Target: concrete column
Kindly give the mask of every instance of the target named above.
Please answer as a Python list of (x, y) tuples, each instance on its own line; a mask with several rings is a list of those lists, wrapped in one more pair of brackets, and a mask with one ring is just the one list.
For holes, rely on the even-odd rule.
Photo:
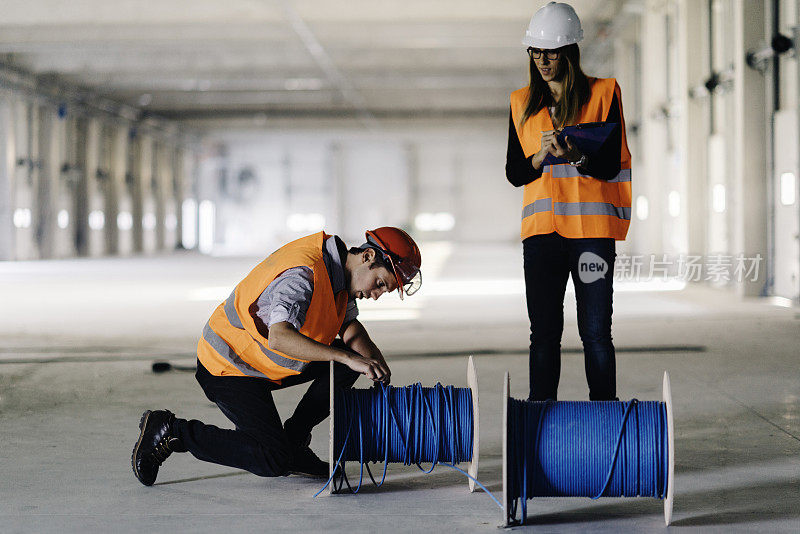
[(76, 251), (79, 256), (87, 256), (89, 252), (89, 228), (88, 223), (90, 186), (88, 176), (87, 153), (88, 130), (90, 118), (83, 116), (78, 119), (75, 130), (76, 140), (76, 164), (79, 171), (77, 177), (75, 188), (74, 226)]
[(19, 260), (32, 260), (38, 258), (38, 249), (35, 237), (36, 229), (35, 211), (37, 190), (37, 180), (38, 174), (32, 163), (36, 156), (38, 143), (37, 136), (38, 125), (36, 120), (37, 110), (33, 102), (21, 98), (12, 100), (15, 128), (14, 132), (16, 153), (14, 155), (15, 163), (14, 183), (15, 197), (13, 207), (15, 211), (20, 210), (20, 219), (21, 226), (14, 229), (15, 236), (14, 241), (15, 249), (13, 257)]
[(53, 119), (51, 125), (53, 146), (50, 151), (52, 155), (46, 163), (51, 170), (53, 176), (54, 202), (52, 217), (56, 223), (54, 257), (73, 257), (75, 253), (74, 240), (74, 233), (71, 228), (72, 223), (70, 214), (74, 205), (74, 189), (70, 181), (71, 175), (65, 165), (69, 162), (68, 151), (68, 127), (70, 123), (66, 107), (60, 107), (52, 112)]
[[(745, 59), (747, 50), (759, 47), (767, 37), (765, 33), (765, 0), (737, 0), (734, 4), (734, 58), (735, 80), (733, 96), (735, 113), (734, 124), (734, 150), (732, 156), (732, 176), (734, 188), (733, 203), (733, 242), (732, 251), (736, 254), (741, 253), (748, 257), (754, 257), (759, 254), (766, 259), (768, 230), (767, 217), (767, 205), (768, 199), (766, 170), (766, 126), (768, 118), (765, 108), (766, 84), (762, 74), (746, 66)], [(745, 280), (737, 285), (737, 292), (743, 296), (756, 296), (760, 294), (765, 280), (762, 268), (759, 278), (755, 281)]]
[(109, 129), (110, 143), (110, 149), (108, 170), (109, 174), (106, 208), (106, 248), (109, 254), (118, 254), (122, 252), (120, 242), (120, 230), (118, 222), (119, 215), (122, 210), (123, 200), (125, 193), (125, 176), (127, 171), (128, 153), (128, 125), (114, 125)]
[(187, 161), (187, 152), (182, 146), (177, 146), (174, 153), (173, 164), (174, 197), (173, 202), (176, 220), (175, 237), (175, 246), (182, 245), (183, 225), (183, 203), (187, 196), (187, 178), (186, 173), (188, 168)]
[(79, 191), (79, 196), (84, 198), (77, 200), (82, 212), (80, 218), (81, 229), (80, 233), (85, 237), (79, 244), (78, 253), (82, 256), (97, 256), (102, 254), (104, 241), (102, 229), (92, 228), (92, 224), (97, 225), (97, 221), (90, 221), (90, 216), (96, 220), (97, 216), (92, 216), (92, 212), (105, 212), (98, 182), (98, 172), (100, 168), (100, 157), (101, 125), (98, 118), (88, 116), (84, 130), (85, 140), (83, 147), (83, 174)]
[[(198, 177), (197, 186), (198, 216), (198, 247), (201, 252), (206, 253), (212, 248), (216, 228), (210, 225), (204, 217), (204, 207), (206, 201), (214, 203), (218, 200), (219, 195), (218, 188), (220, 173), (220, 158), (217, 147), (207, 145), (202, 148), (202, 152), (199, 158), (197, 172)], [(276, 193), (285, 199), (285, 190), (287, 179), (282, 165), (280, 171), (280, 186), (275, 188)], [(275, 233), (283, 232), (282, 228)]]
[(48, 107), (38, 107), (37, 130), (38, 147), (37, 154), (38, 174), (37, 201), (35, 207), (36, 234), (40, 259), (56, 257), (56, 242), (57, 226), (56, 222), (58, 179), (60, 172), (60, 166), (55, 111)]
[(79, 182), (83, 173), (82, 161), (84, 156), (78, 153), (78, 149), (84, 146), (83, 132), (85, 123), (83, 118), (74, 113), (72, 109), (67, 109), (67, 114), (59, 121), (63, 137), (62, 150), (62, 166), (60, 180), (60, 201), (59, 210), (66, 210), (66, 228), (60, 228), (62, 251), (63, 256), (72, 257), (77, 256), (77, 240), (78, 232), (76, 228), (76, 211)]
[(800, 48), (800, 0), (784, 0), (780, 6), (779, 21), (779, 32), (794, 39), (795, 47), (795, 53), (782, 54), (779, 59), (780, 67), (780, 99), (779, 108), (784, 109), (800, 109), (800, 52), (797, 48)]
[[(780, 108), (775, 110), (772, 123), (773, 138), (773, 149), (769, 172), (772, 180), (770, 214), (771, 253), (769, 268), (770, 294), (794, 300), (796, 304), (800, 298), (800, 182), (800, 110), (798, 106), (800, 82), (799, 56), (787, 57), (783, 56), (779, 62)], [(780, 31), (793, 37), (796, 47), (800, 42), (800, 4), (793, 10), (787, 5), (782, 5), (780, 13), (782, 21)], [(775, 70), (770, 70), (767, 75), (775, 76)], [(794, 176), (793, 183), (783, 181)], [(794, 191), (788, 189), (793, 185)]]
[(177, 156), (176, 147), (171, 144), (164, 147), (163, 159), (162, 163), (163, 175), (161, 181), (162, 193), (164, 205), (164, 237), (162, 246), (164, 250), (171, 251), (175, 249), (177, 242), (176, 238), (177, 218), (176, 202), (178, 198), (175, 181), (176, 177), (175, 170)]
[[(188, 220), (184, 217), (182, 208), (182, 225), (190, 225), (186, 233), (188, 240), (184, 245), (188, 248), (196, 249), (198, 244), (199, 236), (198, 230), (199, 226), (199, 216), (198, 211), (200, 196), (200, 184), (199, 184), (201, 172), (200, 155), (194, 148), (186, 151), (186, 162), (184, 168), (184, 177), (185, 175), (184, 190), (187, 198), (191, 198), (195, 203), (189, 205), (191, 209), (186, 215), (192, 219)], [(181, 236), (183, 237), (185, 229), (181, 228)]]
[(141, 183), (143, 142), (140, 135), (132, 131), (130, 139), (130, 147), (132, 151), (131, 166), (130, 170), (132, 183), (131, 192), (132, 200), (131, 205), (132, 221), (132, 228), (131, 228), (133, 240), (132, 246), (133, 252), (142, 252), (143, 248), (143, 229), (142, 225), (143, 207), (142, 185)]
[(151, 194), (151, 188), (153, 172), (153, 145), (151, 136), (139, 132), (136, 136), (135, 143), (135, 152), (132, 171), (134, 180), (133, 195), (133, 224), (134, 252), (152, 251), (152, 235), (154, 228), (153, 221), (154, 217)]
[[(666, 59), (666, 29), (664, 7), (661, 1), (649, 1), (647, 9), (642, 17), (642, 110), (641, 145), (643, 153), (642, 166), (634, 175), (633, 214), (631, 225), (636, 225), (637, 249), (633, 253), (650, 254), (659, 254), (663, 251), (662, 214), (662, 204), (663, 184), (673, 178), (664, 170), (668, 169), (667, 136), (668, 125), (664, 110), (668, 100), (665, 63)], [(641, 220), (645, 206), (637, 200), (643, 196), (646, 200), (647, 219)]]
[(689, 89), (702, 83), (708, 74), (707, 70), (709, 51), (707, 9), (706, 3), (693, 0), (678, 0), (678, 60), (680, 84), (679, 96), (681, 113), (678, 131), (677, 148), (682, 157), (680, 162), (681, 172), (685, 179), (685, 186), (681, 194), (681, 215), (684, 219), (687, 230), (687, 253), (694, 256), (704, 254), (707, 249), (708, 216), (707, 212), (709, 204), (706, 171), (708, 164), (706, 158), (706, 141), (709, 135), (708, 110), (708, 101), (689, 98)]
[(9, 91), (5, 91), (0, 94), (0, 261), (15, 259), (15, 229), (13, 223), (13, 214), (15, 207), (15, 184), (16, 150), (15, 127), (13, 108), (13, 94)]
[(156, 221), (155, 232), (155, 236), (156, 250), (164, 249), (166, 244), (165, 239), (166, 235), (165, 228), (167, 195), (166, 190), (167, 177), (166, 174), (166, 156), (169, 148), (162, 142), (155, 142), (153, 146), (153, 165), (152, 190), (155, 206), (155, 217)]

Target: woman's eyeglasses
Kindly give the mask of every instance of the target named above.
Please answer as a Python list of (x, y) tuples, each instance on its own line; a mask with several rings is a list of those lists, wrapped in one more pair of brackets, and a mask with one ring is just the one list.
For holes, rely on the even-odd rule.
[(541, 59), (543, 52), (548, 60), (556, 60), (560, 58), (560, 50), (545, 50), (537, 48), (529, 47), (527, 49), (529, 56), (533, 59)]

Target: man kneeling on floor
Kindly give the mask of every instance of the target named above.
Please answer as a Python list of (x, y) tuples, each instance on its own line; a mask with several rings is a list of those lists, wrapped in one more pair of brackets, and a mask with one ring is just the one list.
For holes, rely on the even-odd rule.
[[(132, 453), (132, 468), (139, 482), (148, 486), (154, 484), (160, 466), (172, 452), (190, 452), (200, 460), (243, 469), (260, 476), (278, 476), (294, 473), (327, 478), (330, 467), (310, 449), (311, 430), (329, 415), (329, 361), (334, 361), (334, 388), (351, 388), (359, 374), (388, 385), (391, 373), (381, 353), (357, 318), (356, 298), (374, 298), (397, 289), (401, 298), (417, 291), (421, 282), (419, 249), (411, 237), (399, 228), (383, 227), (366, 233), (366, 244), (348, 250), (340, 238), (320, 232), (286, 244), (258, 265), (214, 311), (199, 340), (196, 378), (206, 394), (236, 426), (234, 430), (220, 428), (195, 420), (178, 419), (168, 410), (145, 411), (140, 422), (140, 434)], [(271, 391), (307, 382), (312, 382), (290, 418), (282, 425)]]

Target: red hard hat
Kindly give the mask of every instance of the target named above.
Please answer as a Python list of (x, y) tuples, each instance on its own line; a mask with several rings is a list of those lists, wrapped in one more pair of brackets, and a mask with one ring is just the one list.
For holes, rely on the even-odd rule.
[(361, 248), (369, 247), (379, 250), (387, 262), (393, 269), (398, 285), (398, 292), (402, 300), (404, 294), (413, 295), (421, 285), (421, 256), (418, 246), (406, 232), (396, 227), (382, 227), (366, 232), (367, 242)]

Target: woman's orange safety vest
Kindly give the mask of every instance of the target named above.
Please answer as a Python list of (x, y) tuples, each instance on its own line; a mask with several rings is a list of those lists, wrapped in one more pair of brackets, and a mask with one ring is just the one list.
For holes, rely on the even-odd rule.
[[(615, 79), (590, 78), (591, 94), (590, 100), (582, 107), (575, 123), (601, 122), (606, 120), (615, 94), (620, 107), (621, 137), (620, 170), (618, 175), (609, 180), (596, 179), (580, 173), (577, 168), (568, 164), (543, 165), (541, 177), (524, 186), (521, 235), (522, 239), (535, 235), (556, 232), (566, 238), (612, 238), (624, 241), (630, 223), (631, 209), (631, 157), (627, 146), (620, 91)], [(522, 149), (526, 158), (540, 151), (542, 132), (554, 129), (548, 109), (544, 107), (521, 126), (520, 122), (528, 101), (529, 88), (525, 87), (512, 93), (510, 98), (512, 115)]]
[(264, 378), (277, 382), (288, 376), (300, 374), (310, 362), (280, 352), (270, 348), (268, 340), (257, 327), (250, 309), (273, 280), (289, 268), (304, 266), (313, 270), (313, 294), (300, 333), (322, 344), (330, 345), (340, 330), (345, 316), (348, 299), (348, 291), (341, 291), (334, 296), (329, 275), (323, 259), (323, 248), (328, 235), (321, 232), (291, 242), (277, 250), (253, 269), (235, 288), (227, 300), (218, 306), (205, 326), (197, 348), (199, 362), (214, 376), (247, 376)]

